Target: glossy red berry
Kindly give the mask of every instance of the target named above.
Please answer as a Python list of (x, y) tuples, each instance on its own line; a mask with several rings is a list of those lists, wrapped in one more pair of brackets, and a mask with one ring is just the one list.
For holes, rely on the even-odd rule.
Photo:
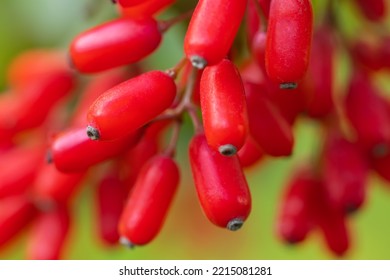
[(161, 71), (151, 71), (126, 81), (116, 86), (102, 94), (91, 106), (88, 113), (88, 122), (89, 126), (87, 132), (90, 138), (94, 140), (113, 140), (123, 137), (144, 125), (160, 114), (171, 105), (176, 95), (176, 86), (172, 77)]
[(161, 39), (161, 33), (159, 30), (158, 24), (154, 19), (145, 17), (136, 19), (130, 18), (120, 18), (103, 24), (86, 31), (78, 35), (71, 44), (70, 49), (70, 54), (73, 66), (80, 72), (89, 73), (93, 73), (128, 64), (136, 62), (147, 56), (159, 46)]
[(266, 56), (266, 69), (269, 77), (275, 82), (279, 83), (282, 88), (295, 88), (297, 83), (304, 77), (309, 61), (312, 36), (313, 22), (313, 12), (310, 0), (271, 0), (269, 19), (267, 33)]
[(50, 158), (53, 162), (58, 170), (66, 173), (81, 172), (86, 170), (90, 167), (94, 165), (124, 153), (130, 147), (137, 143), (141, 136), (142, 132), (138, 131), (127, 135), (124, 137), (111, 141), (92, 141), (87, 135), (85, 131), (85, 127), (75, 127), (58, 134), (52, 141), (50, 149)]
[(143, 167), (138, 176), (134, 187), (127, 202), (120, 221), (119, 230), (121, 237), (123, 243), (129, 246), (146, 244), (152, 241), (158, 234), (162, 226), (175, 194), (179, 183), (179, 171), (177, 166), (172, 158), (162, 155), (157, 155), (149, 160)]
[(221, 62), (213, 66), (206, 67), (202, 75), (200, 86), (201, 107), (205, 134), (210, 147), (224, 155), (230, 156), (236, 153), (243, 145), (248, 133), (248, 124), (247, 107), (244, 88), (239, 72), (231, 61), (224, 58)]
[(226, 228), (233, 231), (240, 229), (250, 213), (251, 209), (251, 195), (237, 155), (229, 157), (224, 156), (210, 148), (204, 134), (196, 134), (191, 141), (189, 149), (189, 155), (192, 173), (194, 180), (196, 189), (200, 203), (205, 214), (212, 223), (220, 227)]
[(187, 57), (192, 63), (194, 67), (201, 69), (208, 65), (213, 65), (219, 63), (227, 54), (232, 45), (234, 39), (244, 16), (248, 0), (235, 0), (231, 1), (219, 0), (199, 0), (190, 21), (184, 41), (184, 49)]

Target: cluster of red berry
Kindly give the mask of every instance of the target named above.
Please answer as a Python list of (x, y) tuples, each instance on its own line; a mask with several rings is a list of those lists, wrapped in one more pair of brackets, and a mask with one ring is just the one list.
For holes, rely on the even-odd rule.
[[(156, 14), (176, 4), (174, 0), (116, 0), (120, 17), (79, 34), (70, 45), (68, 61), (60, 52), (44, 50), (26, 52), (14, 60), (8, 70), (9, 91), (0, 97), (1, 168), (0, 195), (0, 247), (31, 222), (27, 259), (55, 259), (60, 257), (69, 227), (69, 209), (72, 199), (87, 178), (97, 186), (100, 236), (109, 244), (121, 243), (131, 246), (147, 244), (159, 233), (179, 185), (179, 170), (174, 157), (183, 116), (188, 114), (194, 126), (195, 133), (189, 145), (189, 159), (199, 201), (206, 216), (213, 224), (233, 231), (241, 228), (251, 211), (251, 194), (242, 169), (254, 165), (265, 156), (278, 157), (291, 156), (294, 144), (293, 127), (298, 116), (314, 118), (325, 132), (322, 150), (316, 160), (297, 170), (285, 190), (277, 223), (278, 234), (289, 243), (302, 242), (311, 230), (319, 229), (331, 251), (338, 255), (344, 254), (350, 246), (346, 221), (349, 213), (358, 209), (364, 202), (369, 171), (374, 170), (390, 181), (390, 104), (373, 85), (373, 77), (379, 70), (390, 67), (390, 38), (374, 33), (373, 40), (347, 40), (340, 31), (340, 24), (336, 15), (337, 1), (328, 0), (322, 17), (314, 23), (311, 0), (199, 0), (194, 10), (167, 21), (156, 20)], [(180, 24), (190, 18), (184, 41), (185, 57), (169, 70), (143, 72), (140, 62), (158, 48), (165, 32), (174, 24)], [(346, 94), (335, 93), (335, 55), (342, 51), (350, 58), (351, 72)], [(369, 23), (379, 27), (386, 14), (384, 0), (355, 0)], [(75, 86), (80, 77), (79, 73), (92, 75), (86, 86)], [(248, 52), (240, 50), (240, 41), (245, 41)], [(93, 172), (93, 180), (87, 175)]]

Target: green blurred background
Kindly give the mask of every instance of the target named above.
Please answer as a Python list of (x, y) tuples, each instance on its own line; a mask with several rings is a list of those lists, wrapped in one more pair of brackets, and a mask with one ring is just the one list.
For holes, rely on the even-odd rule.
[[(300, 119), (295, 127), (296, 145), (293, 157), (286, 159), (267, 159), (256, 166), (246, 171), (253, 196), (253, 209), (251, 215), (242, 229), (237, 232), (229, 232), (211, 225), (204, 216), (198, 204), (188, 167), (187, 145), (192, 133), (192, 128), (187, 121), (182, 130), (177, 156), (182, 168), (182, 178), (181, 187), (161, 234), (149, 245), (130, 250), (119, 246), (113, 248), (104, 246), (98, 239), (95, 220), (94, 186), (86, 186), (75, 202), (72, 210), (74, 219), (73, 226), (64, 257), (68, 259), (329, 259), (334, 258), (326, 249), (321, 236), (314, 231), (305, 242), (297, 246), (286, 245), (275, 235), (275, 222), (281, 191), (291, 175), (292, 168), (318, 151), (321, 132), (315, 122), (305, 119)], [(24, 50), (32, 48), (51, 47), (66, 48), (73, 37), (78, 33), (116, 15), (115, 6), (108, 0), (2, 0), (0, 4), (0, 90), (6, 90), (5, 71), (12, 58)], [(352, 246), (345, 259), (390, 259), (390, 186), (372, 173), (369, 184), (369, 194), (365, 206), (349, 220)], [(159, 50), (145, 61), (145, 68), (165, 69), (171, 67), (182, 57), (183, 35), (185, 31), (182, 26), (176, 26), (167, 33)], [(0, 259), (22, 259), (24, 254), (26, 232), (15, 241), (0, 252)], [(358, 19), (356, 9), (345, 0), (341, 12), (346, 23), (346, 33), (353, 33), (363, 25)], [(326, 1), (313, 1), (317, 13), (321, 13), (322, 6)], [(161, 16), (169, 18), (171, 14), (167, 13)], [(344, 75), (339, 76), (342, 85)], [(382, 80), (389, 78), (387, 72)], [(341, 63), (340, 68), (346, 67)]]

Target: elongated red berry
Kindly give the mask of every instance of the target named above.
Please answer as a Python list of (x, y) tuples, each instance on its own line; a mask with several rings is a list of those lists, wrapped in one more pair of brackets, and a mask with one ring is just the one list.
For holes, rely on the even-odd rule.
[(189, 149), (189, 155), (192, 173), (194, 180), (196, 189), (200, 203), (205, 214), (212, 223), (220, 227), (226, 228), (233, 231), (240, 229), (251, 212), (251, 195), (237, 155), (229, 157), (224, 156), (210, 148), (204, 134), (197, 134), (191, 141)]
[(147, 56), (157, 48), (161, 40), (161, 34), (158, 27), (158, 23), (152, 18), (143, 17), (138, 19), (128, 18), (120, 18), (103, 24), (86, 31), (78, 35), (72, 42), (70, 48), (70, 54), (72, 61), (74, 67), (81, 72), (88, 73), (93, 73), (128, 64), (136, 62)]
[(234, 0), (230, 1), (220, 0), (199, 0), (190, 21), (184, 41), (184, 49), (187, 57), (192, 63), (194, 67), (201, 69), (208, 65), (213, 65), (218, 63), (228, 54), (241, 22), (244, 16), (248, 0)]
[(310, 0), (271, 0), (269, 19), (267, 33), (266, 58), (266, 69), (269, 77), (274, 81), (280, 84), (282, 88), (295, 88), (297, 83), (302, 79), (307, 69), (309, 60), (313, 25), (313, 12)]
[(277, 230), (282, 239), (292, 244), (303, 241), (314, 226), (314, 221), (312, 213), (313, 209), (311, 203), (313, 192), (317, 188), (318, 180), (311, 170), (305, 167), (306, 168), (299, 169), (294, 175), (284, 191), (281, 203), (277, 225)]
[(350, 246), (350, 238), (346, 219), (345, 212), (331, 207), (326, 198), (324, 187), (320, 184), (315, 190), (314, 195), (312, 199), (313, 205), (313, 215), (315, 216), (315, 220), (322, 234), (325, 243), (329, 250), (333, 253), (338, 256), (343, 256), (347, 251)]
[(24, 87), (28, 84), (37, 80), (48, 77), (59, 72), (68, 72), (70, 69), (67, 63), (65, 53), (52, 49), (34, 49), (32, 50), (24, 51), (13, 60), (7, 69), (7, 80), (12, 87)]
[(244, 88), (239, 72), (231, 61), (227, 59), (224, 59), (216, 65), (205, 68), (202, 75), (200, 86), (201, 107), (206, 138), (210, 147), (224, 155), (234, 155), (243, 145), (248, 133), (248, 124), (247, 107)]
[[(63, 71), (59, 71), (30, 82), (21, 88), (21, 86), (16, 88), (17, 92), (13, 92), (8, 96), (4, 96), (0, 103), (0, 107), (4, 107), (0, 114), (0, 131), (10, 131), (14, 133), (39, 126), (44, 122), (55, 105), (69, 95), (74, 86), (74, 77), (71, 73)], [(12, 116), (12, 121), (10, 120), (10, 116)]]
[(358, 141), (368, 153), (379, 157), (388, 152), (385, 150), (390, 139), (390, 120), (389, 118), (385, 99), (379, 95), (379, 93), (372, 83), (368, 75), (360, 72), (355, 72), (351, 78), (349, 88), (344, 103), (346, 114), (354, 130), (355, 130)]
[(68, 173), (84, 171), (90, 167), (103, 161), (121, 154), (136, 143), (139, 139), (141, 135), (141, 131), (137, 131), (126, 136), (112, 141), (94, 141), (89, 138), (85, 132), (85, 127), (74, 127), (76, 128), (71, 128), (57, 135), (51, 143), (50, 152), (50, 156), (57, 169), (62, 172)]
[(124, 182), (119, 176), (119, 172), (113, 171), (109, 171), (98, 183), (96, 195), (97, 207), (97, 220), (99, 236), (104, 243), (110, 245), (114, 245), (118, 243), (119, 239), (118, 225), (124, 206), (127, 193)]
[(363, 203), (365, 199), (367, 181), (369, 169), (365, 158), (357, 145), (348, 141), (339, 135), (331, 132), (326, 141), (323, 158), (323, 177), (325, 193), (329, 201), (330, 206), (338, 210), (348, 212), (358, 209)]
[(26, 258), (34, 260), (56, 260), (61, 258), (66, 244), (66, 240), (69, 232), (70, 223), (69, 210), (65, 206), (61, 205), (48, 212), (41, 212), (34, 221), (28, 237), (27, 250)]
[(31, 201), (29, 201), (27, 197), (23, 195), (17, 196), (12, 196), (2, 199), (0, 205), (0, 248), (13, 238), (26, 226), (32, 221), (36, 214), (37, 210)]
[(150, 121), (161, 113), (171, 105), (176, 95), (176, 86), (172, 77), (161, 71), (151, 71), (126, 81), (114, 87), (103, 94), (93, 103), (88, 112), (88, 119), (89, 125), (87, 132), (90, 138), (94, 140), (111, 140), (123, 137), (128, 134), (133, 132)]
[(286, 121), (275, 107), (266, 96), (263, 88), (258, 85), (246, 82), (245, 87), (248, 107), (249, 123), (250, 133), (253, 138), (259, 145), (262, 150), (267, 154), (274, 156), (287, 156), (291, 154), (294, 146), (294, 139), (291, 125)]
[(328, 116), (334, 109), (333, 93), (334, 77), (334, 43), (332, 37), (331, 31), (324, 27), (318, 29), (314, 35), (311, 53), (311, 57), (307, 73), (303, 81), (301, 89), (303, 91), (305, 100), (305, 111), (309, 116), (319, 118)]
[(140, 173), (121, 217), (119, 226), (119, 230), (122, 240), (125, 244), (130, 246), (135, 245), (143, 245), (152, 241), (158, 234), (162, 226), (175, 194), (179, 183), (179, 171), (175, 162), (172, 158), (162, 155), (157, 155), (149, 160), (143, 167)]

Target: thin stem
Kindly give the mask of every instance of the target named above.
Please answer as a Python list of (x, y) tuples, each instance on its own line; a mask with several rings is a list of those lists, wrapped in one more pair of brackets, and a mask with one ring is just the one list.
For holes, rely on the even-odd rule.
[(174, 124), (172, 130), (172, 132), (169, 144), (164, 152), (165, 155), (173, 158), (175, 156), (176, 148), (180, 132), (181, 125), (181, 121), (179, 120), (177, 120)]
[(170, 29), (170, 28), (176, 24), (181, 22), (191, 17), (193, 13), (193, 10), (190, 10), (178, 16), (168, 20), (162, 21), (159, 22), (159, 29), (161, 33), (163, 33)]
[(167, 70), (166, 69), (166, 73), (174, 79), (176, 79), (177, 76), (179, 72), (183, 69), (187, 62), (187, 61), (186, 57), (183, 57), (175, 66)]
[(190, 117), (194, 127), (195, 134), (198, 134), (203, 132), (203, 126), (200, 120), (197, 115), (196, 110), (196, 108), (192, 105), (187, 107), (187, 111)]

